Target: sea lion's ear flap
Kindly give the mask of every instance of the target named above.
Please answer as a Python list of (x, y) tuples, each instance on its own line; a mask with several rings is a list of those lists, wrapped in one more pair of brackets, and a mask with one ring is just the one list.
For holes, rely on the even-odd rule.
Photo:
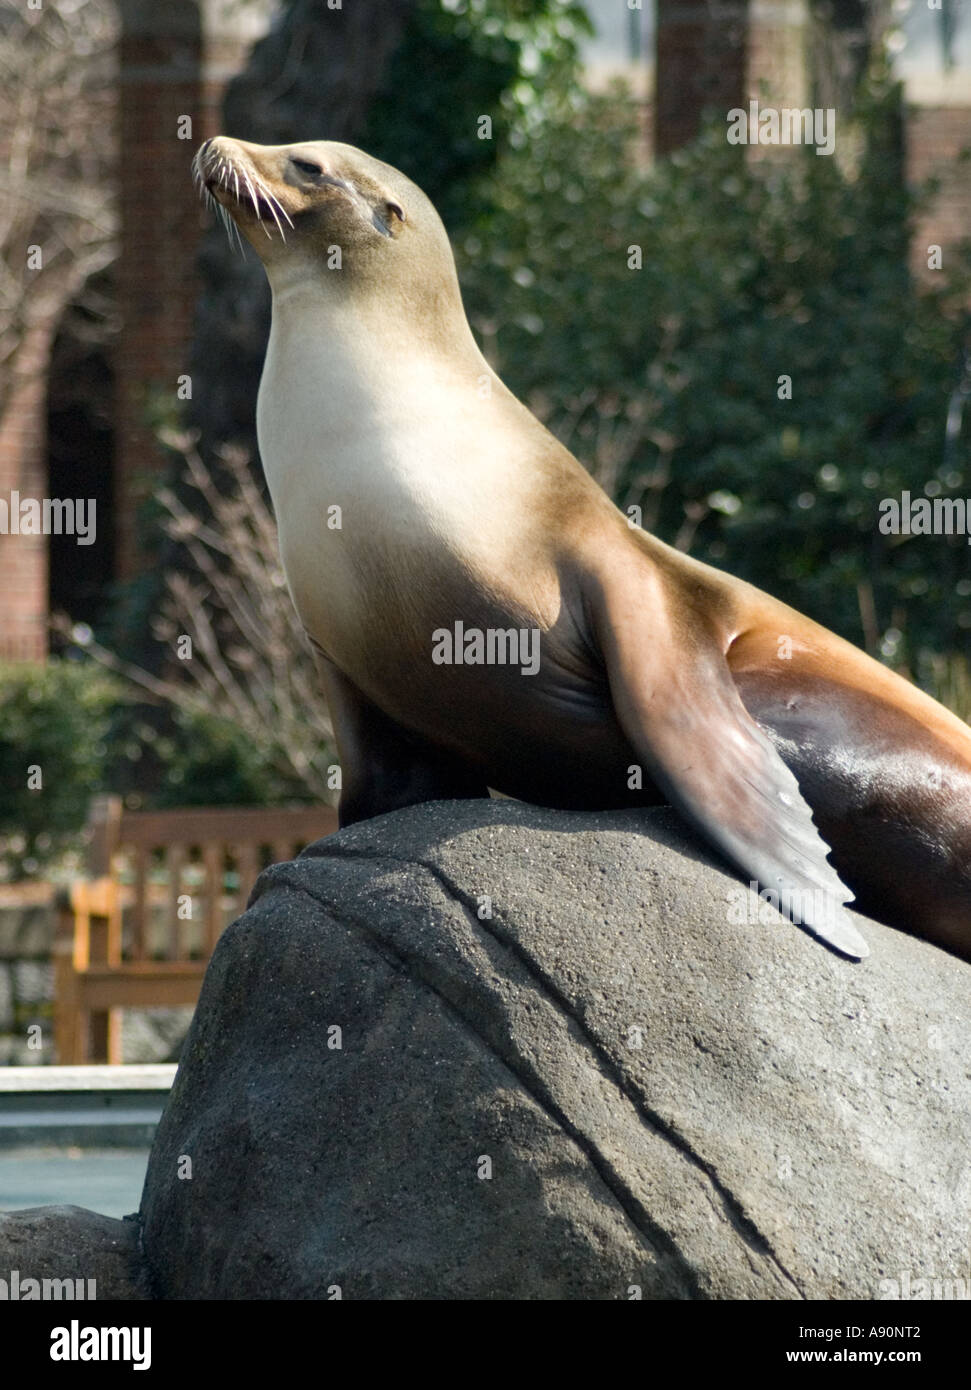
[(401, 205), (391, 197), (384, 201), (382, 212), (382, 220), (389, 236), (393, 238), (397, 237), (406, 219), (405, 213)]
[(780, 912), (850, 958), (864, 958), (869, 948), (843, 909), (852, 896), (827, 860), (828, 846), (818, 833), (796, 779), (741, 703), (715, 631), (706, 634), (706, 619), (687, 596), (670, 592), (677, 580), (664, 576), (648, 558), (633, 554), (630, 565), (599, 575), (592, 598), (597, 636), (606, 662), (614, 707), (624, 731), (652, 778), (682, 814), (740, 870), (777, 895)]
[(387, 238), (394, 239), (398, 236), (405, 219), (405, 214), (401, 205), (392, 198), (386, 196), (371, 205), (372, 210), (371, 214), (373, 225)]

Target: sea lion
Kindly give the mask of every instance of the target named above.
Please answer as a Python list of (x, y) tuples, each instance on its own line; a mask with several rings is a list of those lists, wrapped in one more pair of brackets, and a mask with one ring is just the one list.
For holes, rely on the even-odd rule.
[[(849, 957), (866, 956), (867, 945), (843, 908), (854, 893), (860, 910), (971, 958), (971, 729), (932, 699), (826, 629), (754, 587), (676, 551), (629, 522), (576, 460), (505, 387), (480, 354), (464, 313), (450, 242), (432, 203), (405, 175), (352, 147), (327, 141), (265, 147), (220, 136), (203, 144), (193, 165), (198, 180), (261, 257), (273, 292), (272, 326), (257, 404), (257, 430), (292, 598), (318, 656), (343, 765), (342, 825), (430, 798), (486, 796), (489, 788), (552, 807), (604, 809), (668, 800), (739, 869), (778, 895), (780, 910)], [(530, 673), (529, 634), (539, 637), (541, 656)]]

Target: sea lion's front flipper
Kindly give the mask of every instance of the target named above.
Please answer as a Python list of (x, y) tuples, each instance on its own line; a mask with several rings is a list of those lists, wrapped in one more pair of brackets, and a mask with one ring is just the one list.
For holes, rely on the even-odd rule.
[(858, 959), (869, 955), (868, 946), (843, 909), (852, 896), (827, 860), (829, 848), (820, 836), (796, 780), (767, 737), (747, 713), (736, 690), (714, 624), (708, 620), (699, 596), (671, 592), (673, 581), (639, 566), (599, 587), (593, 604), (598, 638), (605, 657), (614, 706), (621, 725), (648, 772), (672, 802), (735, 866), (778, 895), (779, 911), (845, 955)]
[(489, 788), (480, 774), (445, 750), (407, 730), (383, 713), (325, 656), (321, 648), (310, 638), (315, 662), (328, 702), (341, 762), (342, 786), (339, 808), (340, 827), (429, 800), (489, 798)]

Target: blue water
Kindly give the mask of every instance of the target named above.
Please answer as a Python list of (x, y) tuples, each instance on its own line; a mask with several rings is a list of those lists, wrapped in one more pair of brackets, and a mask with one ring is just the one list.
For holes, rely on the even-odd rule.
[(0, 1150), (0, 1210), (5, 1211), (50, 1204), (74, 1204), (118, 1219), (138, 1209), (149, 1153), (148, 1148), (104, 1150), (32, 1147)]

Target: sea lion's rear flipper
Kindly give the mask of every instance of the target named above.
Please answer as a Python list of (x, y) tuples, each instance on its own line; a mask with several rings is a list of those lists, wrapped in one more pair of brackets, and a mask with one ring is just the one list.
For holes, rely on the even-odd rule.
[(671, 580), (641, 572), (600, 588), (595, 603), (597, 634), (606, 662), (613, 702), (619, 721), (647, 771), (672, 802), (735, 866), (778, 895), (779, 912), (847, 956), (858, 959), (869, 955), (868, 946), (843, 909), (852, 896), (826, 858), (830, 848), (820, 836), (796, 780), (767, 737), (747, 713), (736, 690), (716, 632), (692, 596), (672, 595)]

